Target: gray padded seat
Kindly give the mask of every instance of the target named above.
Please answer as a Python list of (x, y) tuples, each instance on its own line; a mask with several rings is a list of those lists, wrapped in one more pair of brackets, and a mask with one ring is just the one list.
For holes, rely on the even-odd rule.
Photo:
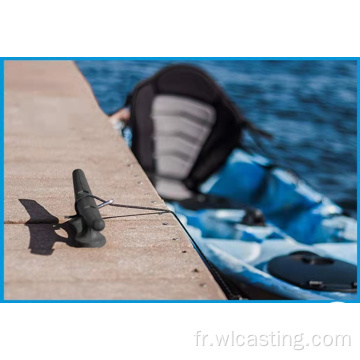
[(216, 113), (213, 107), (207, 104), (185, 97), (169, 95), (159, 95), (155, 97), (152, 105), (151, 116), (154, 123), (154, 147), (154, 155), (156, 166), (156, 173), (159, 177), (157, 178), (156, 187), (160, 195), (166, 198), (176, 198), (180, 199), (191, 195), (191, 192), (184, 186), (182, 182), (189, 174), (204, 144), (208, 137), (216, 119)]
[(132, 131), (132, 141), (131, 148), (136, 158), (162, 197), (167, 200), (183, 200), (187, 198), (196, 196), (200, 192), (200, 186), (224, 165), (234, 148), (238, 147), (241, 140), (243, 130), (249, 123), (238, 111), (231, 101), (211, 77), (199, 68), (186, 64), (178, 64), (168, 66), (138, 84), (127, 98), (125, 105), (130, 105), (131, 112), (129, 126)]

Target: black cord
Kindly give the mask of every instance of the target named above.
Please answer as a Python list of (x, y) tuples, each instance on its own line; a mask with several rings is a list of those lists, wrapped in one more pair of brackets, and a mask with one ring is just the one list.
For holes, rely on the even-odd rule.
[[(173, 215), (191, 241), (194, 247), (216, 280), (222, 288), (226, 295), (230, 300), (238, 300), (240, 299), (239, 295), (234, 294), (224, 280), (222, 276), (212, 263), (207, 259), (202, 251), (192, 236), (174, 211), (167, 209), (161, 209), (157, 208), (140, 206), (120, 204), (118, 203), (110, 203), (106, 205), (121, 208), (138, 209), (143, 210), (156, 211), (158, 214), (169, 213)], [(90, 194), (86, 194), (76, 201), (78, 201), (85, 197), (91, 197), (95, 199), (104, 203), (107, 201), (97, 196)]]

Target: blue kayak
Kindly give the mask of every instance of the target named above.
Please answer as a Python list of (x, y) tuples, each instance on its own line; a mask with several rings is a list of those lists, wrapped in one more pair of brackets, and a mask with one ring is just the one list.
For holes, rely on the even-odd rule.
[[(213, 209), (209, 208), (195, 209), (188, 207), (185, 201), (168, 203), (169, 207), (176, 212), (208, 260), (225, 276), (243, 288), (242, 295), (267, 299), (330, 300), (356, 300), (356, 282), (345, 291), (328, 291), (321, 289), (321, 284), (316, 284), (320, 289), (313, 288), (305, 289), (278, 278), (269, 272), (268, 265), (272, 259), (295, 253), (313, 254), (325, 259), (334, 259), (352, 265), (356, 272), (357, 258), (357, 220), (344, 215), (342, 209), (327, 198), (316, 192), (303, 181), (287, 170), (272, 166), (269, 160), (259, 155), (246, 152), (238, 149), (233, 152), (224, 167), (205, 182), (201, 188), (203, 193), (230, 199), (230, 201), (261, 209), (266, 219), (265, 226), (247, 225), (241, 224), (248, 208), (240, 209)], [(319, 267), (329, 268), (333, 265), (326, 264)]]
[(267, 133), (245, 118), (214, 80), (200, 69), (189, 65), (175, 65), (166, 67), (153, 76), (139, 83), (128, 97), (124, 106), (129, 108), (130, 117), (125, 128), (121, 131), (137, 159), (161, 196), (175, 213), (191, 235), (196, 247), (229, 298), (320, 300), (357, 300), (357, 222), (328, 198), (315, 191), (301, 179), (290, 171), (275, 164), (270, 160), (247, 149), (243, 135), (245, 131), (256, 137), (270, 137)]

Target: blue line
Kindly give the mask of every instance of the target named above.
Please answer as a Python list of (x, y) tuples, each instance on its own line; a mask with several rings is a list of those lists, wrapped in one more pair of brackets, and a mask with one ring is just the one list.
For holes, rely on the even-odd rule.
[(163, 60), (182, 60), (180, 61), (189, 60), (226, 60), (230, 61), (235, 60), (239, 61), (240, 60), (340, 60), (359, 60), (359, 57), (4, 57), (0, 59), (7, 60), (146, 60), (150, 61), (152, 60), (156, 61)]
[[(359, 127), (360, 121), (360, 115), (359, 111), (360, 97), (359, 86), (360, 88), (360, 60), (358, 60), (357, 63), (357, 132)], [(360, 165), (359, 156), (358, 151), (360, 143), (358, 133), (357, 134), (357, 204), (359, 204), (359, 200), (360, 198), (358, 189), (359, 187), (359, 179), (358, 172)], [(358, 246), (357, 247), (357, 276), (359, 280), (359, 277), (360, 273), (359, 266), (360, 256)], [(359, 222), (357, 222), (357, 233), (359, 233)], [(357, 296), (359, 302), (360, 300), (360, 295), (358, 291)]]
[[(5, 303), (237, 303), (235, 304), (242, 303), (331, 303), (336, 301), (319, 301), (311, 300), (295, 301), (290, 300), (286, 301), (278, 300), (243, 300), (239, 301), (219, 300), (83, 300), (21, 300), (12, 300), (10, 301), (5, 301)], [(358, 303), (358, 301), (344, 301), (344, 303)]]
[[(0, 257), (3, 261), (3, 263), (0, 267), (0, 277), (1, 281), (0, 292), (0, 301), (2, 302), (4, 298), (4, 236), (4, 136), (5, 135), (1, 136), (0, 155), (1, 159), (0, 174), (0, 196), (1, 200), (0, 213), (0, 223), (1, 221), (0, 230)], [(4, 61), (0, 60), (0, 133), (4, 134)]]

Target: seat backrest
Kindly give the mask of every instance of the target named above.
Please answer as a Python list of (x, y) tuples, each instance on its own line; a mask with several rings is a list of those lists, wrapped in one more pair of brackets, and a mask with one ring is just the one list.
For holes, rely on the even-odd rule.
[(132, 150), (137, 159), (163, 198), (180, 200), (191, 196), (191, 192), (197, 192), (198, 186), (223, 165), (231, 152), (239, 143), (245, 121), (235, 107), (213, 79), (201, 70), (193, 66), (187, 65), (176, 65), (164, 68), (152, 77), (138, 84), (133, 91), (130, 102), (131, 114), (129, 125), (133, 132)]

